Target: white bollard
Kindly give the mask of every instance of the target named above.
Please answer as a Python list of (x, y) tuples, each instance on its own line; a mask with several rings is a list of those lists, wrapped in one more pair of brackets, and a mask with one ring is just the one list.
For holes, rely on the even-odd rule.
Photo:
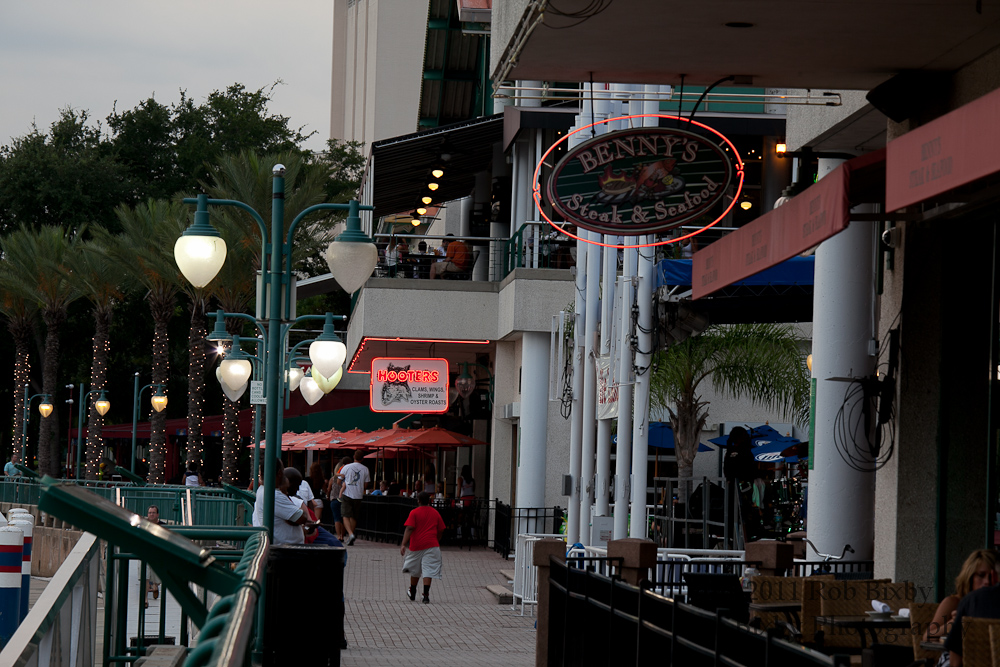
[(22, 574), (23, 532), (18, 527), (4, 525), (0, 530), (0, 650), (6, 645), (18, 627), (21, 618)]
[(32, 542), (34, 523), (30, 516), (23, 518), (17, 517), (10, 521), (8, 526), (17, 528), (23, 532), (23, 543), (21, 579), (20, 622), (26, 617), (28, 610), (30, 590)]

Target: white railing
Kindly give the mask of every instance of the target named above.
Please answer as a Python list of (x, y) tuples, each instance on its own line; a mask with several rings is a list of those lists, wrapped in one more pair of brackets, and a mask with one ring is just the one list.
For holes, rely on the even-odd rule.
[(0, 654), (0, 665), (29, 665), (33, 667), (82, 667), (96, 664), (96, 646), (97, 600), (100, 564), (98, 539), (90, 533), (84, 533), (58, 570)]
[(667, 597), (686, 599), (687, 589), (682, 575), (689, 572), (700, 573), (721, 573), (727, 570), (739, 569), (737, 564), (745, 561), (745, 552), (741, 550), (659, 548), (657, 552), (657, 563), (653, 573), (653, 585), (651, 590)]
[(549, 538), (564, 539), (564, 535), (554, 534), (532, 534), (522, 533), (517, 536), (515, 551), (515, 564), (512, 603), (512, 610), (516, 610), (520, 602), (521, 613), (523, 617), (526, 606), (537, 604), (537, 568), (533, 563), (533, 552), (534, 544), (539, 540)]

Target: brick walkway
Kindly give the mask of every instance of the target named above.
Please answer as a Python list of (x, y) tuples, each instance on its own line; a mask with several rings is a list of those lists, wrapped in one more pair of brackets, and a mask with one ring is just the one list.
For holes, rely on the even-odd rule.
[(515, 667), (533, 665), (535, 645), (534, 618), (511, 610), (509, 605), (500, 605), (485, 587), (492, 584), (507, 584), (499, 570), (513, 568), (513, 561), (506, 561), (491, 550), (475, 546), (471, 551), (452, 548), (443, 548), (444, 569), (443, 580), (435, 581), (431, 590), (431, 605), (420, 603), (421, 588), (418, 584), (417, 602), (411, 602), (405, 595), (409, 577), (401, 573), (402, 559), (396, 546), (359, 540), (349, 550), (349, 560), (345, 574), (347, 650), (341, 653), (341, 664), (350, 667), (398, 665), (402, 664), (467, 667), (471, 665)]

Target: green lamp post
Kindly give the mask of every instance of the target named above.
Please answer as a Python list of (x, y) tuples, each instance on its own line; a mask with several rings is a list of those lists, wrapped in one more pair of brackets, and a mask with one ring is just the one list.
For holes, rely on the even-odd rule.
[[(195, 199), (184, 199), (185, 203), (197, 205), (193, 224), (178, 240), (175, 246), (175, 258), (179, 269), (194, 286), (205, 286), (213, 279), (225, 261), (226, 245), (209, 221), (209, 206), (230, 206), (239, 208), (250, 214), (260, 228), (262, 244), (262, 267), (267, 266), (262, 286), (267, 296), (266, 352), (264, 356), (265, 432), (264, 498), (263, 521), (273, 538), (275, 472), (280, 449), (279, 426), (283, 380), (282, 347), (285, 337), (281, 322), (293, 319), (289, 311), (292, 267), (291, 250), (294, 231), (304, 217), (319, 210), (348, 210), (347, 229), (332, 242), (325, 253), (332, 275), (346, 292), (352, 293), (361, 287), (373, 271), (377, 262), (377, 251), (373, 242), (361, 231), (359, 211), (374, 209), (353, 200), (346, 204), (317, 204), (304, 209), (290, 224), (284, 237), (285, 166), (278, 164), (273, 169), (271, 223), (269, 231), (260, 214), (247, 204), (232, 200), (209, 199), (204, 193)], [(282, 314), (282, 289), (286, 311)]]

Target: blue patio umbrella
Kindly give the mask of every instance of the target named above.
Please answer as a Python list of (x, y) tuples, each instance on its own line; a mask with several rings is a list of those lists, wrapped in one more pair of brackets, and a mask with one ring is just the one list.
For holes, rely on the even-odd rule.
[[(786, 463), (794, 463), (799, 461), (799, 457), (794, 455), (790, 456), (781, 456), (782, 451), (801, 442), (795, 437), (785, 436), (767, 424), (759, 427), (748, 428), (751, 437), (752, 451), (755, 461), (766, 463), (774, 463), (782, 461)], [(728, 436), (721, 436), (708, 441), (723, 446), (727, 446)]]
[[(675, 447), (675, 443), (674, 434), (672, 428), (668, 422), (650, 422), (649, 427), (648, 444), (653, 447), (673, 450)], [(698, 452), (714, 451), (715, 450), (702, 443), (699, 443)], [(617, 444), (617, 433), (613, 438), (613, 442)]]

